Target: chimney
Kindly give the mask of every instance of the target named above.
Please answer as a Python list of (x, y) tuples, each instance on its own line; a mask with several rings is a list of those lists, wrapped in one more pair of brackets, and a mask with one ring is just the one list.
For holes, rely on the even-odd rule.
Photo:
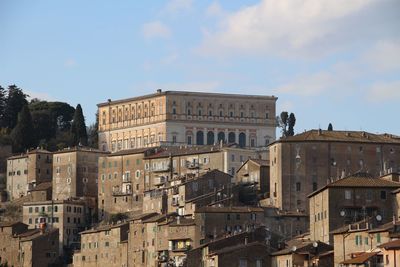
[(180, 215), (178, 215), (177, 218), (177, 223), (179, 226), (180, 222)]
[(161, 93), (162, 91), (163, 90), (159, 88), (158, 90), (157, 88), (157, 93)]
[(244, 242), (246, 246), (248, 243), (248, 237), (246, 236)]
[(322, 130), (320, 129), (318, 129), (318, 135), (322, 135)]

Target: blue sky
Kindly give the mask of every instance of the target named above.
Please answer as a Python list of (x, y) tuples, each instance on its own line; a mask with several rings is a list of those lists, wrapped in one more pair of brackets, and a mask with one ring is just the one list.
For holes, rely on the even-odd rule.
[(277, 0), (217, 1), (209, 0), (133, 1), (28, 1), (0, 0), (0, 85), (17, 84), (32, 96), (44, 99), (65, 101), (73, 105), (82, 104), (88, 125), (93, 122), (97, 104), (110, 98), (117, 99), (151, 93), (158, 89), (275, 95), (279, 97), (277, 111), (287, 110), (296, 114), (297, 119), (296, 132), (319, 127), (325, 129), (330, 121), (335, 129), (393, 133), (400, 135), (399, 107), (400, 99), (400, 7), (399, 0)]

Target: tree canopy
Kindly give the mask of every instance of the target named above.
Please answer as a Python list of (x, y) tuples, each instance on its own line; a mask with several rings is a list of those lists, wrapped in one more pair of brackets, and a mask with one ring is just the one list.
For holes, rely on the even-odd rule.
[(279, 128), (280, 126), (282, 133), (282, 137), (294, 136), (294, 127), (296, 122), (296, 118), (294, 113), (290, 113), (290, 115), (287, 111), (283, 111), (277, 119), (277, 123)]
[(31, 114), (27, 105), (26, 104), (18, 114), (18, 119), (17, 124), (14, 128), (11, 133), (11, 137), (13, 146), (13, 152), (22, 152), (30, 148), (35, 145), (34, 135), (34, 131)]
[(75, 145), (82, 145), (86, 146), (88, 143), (88, 136), (82, 109), (80, 104), (78, 104), (75, 110), (71, 127), (72, 140), (72, 144)]

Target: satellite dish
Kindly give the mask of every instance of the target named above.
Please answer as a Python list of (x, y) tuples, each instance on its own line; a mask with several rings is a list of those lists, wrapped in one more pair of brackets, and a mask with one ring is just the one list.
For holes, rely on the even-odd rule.
[(291, 250), (293, 251), (291, 252), (295, 252), (297, 249), (296, 245), (295, 247), (294, 245)]
[(340, 210), (340, 216), (343, 217), (347, 214), (346, 213), (343, 209), (341, 212)]
[(313, 247), (316, 248), (318, 247), (318, 242), (314, 241), (313, 243)]
[(380, 222), (382, 220), (382, 216), (378, 214), (376, 217), (376, 220)]

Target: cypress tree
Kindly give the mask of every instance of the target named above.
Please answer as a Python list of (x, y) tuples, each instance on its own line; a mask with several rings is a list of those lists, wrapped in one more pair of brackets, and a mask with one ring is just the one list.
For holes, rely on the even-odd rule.
[(296, 119), (294, 113), (290, 113), (288, 120), (288, 127), (287, 136), (293, 136), (294, 134), (294, 128), (296, 121)]
[(333, 126), (330, 122), (328, 126), (328, 131), (333, 131)]
[(33, 126), (31, 114), (27, 105), (26, 104), (18, 114), (18, 119), (17, 124), (14, 128), (11, 133), (11, 137), (13, 146), (13, 152), (22, 152), (34, 146), (34, 141)]
[(72, 139), (73, 145), (77, 145), (79, 144), (84, 145), (86, 146), (88, 142), (88, 136), (82, 109), (80, 104), (78, 104), (75, 110), (75, 111), (71, 128)]

